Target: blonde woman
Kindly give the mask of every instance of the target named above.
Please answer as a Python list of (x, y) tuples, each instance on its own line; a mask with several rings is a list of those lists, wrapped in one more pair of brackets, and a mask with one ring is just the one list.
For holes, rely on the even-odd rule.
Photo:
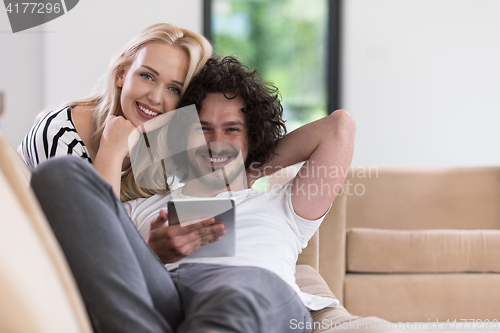
[(212, 47), (204, 37), (194, 32), (165, 23), (158, 23), (147, 28), (129, 42), (126, 46), (110, 64), (104, 79), (104, 84), (88, 97), (80, 100), (69, 102), (61, 109), (49, 112), (33, 126), (24, 139), (18, 150), (31, 170), (48, 158), (60, 155), (77, 155), (92, 163), (97, 172), (112, 186), (115, 193), (124, 201), (140, 197), (147, 197), (157, 192), (141, 190), (134, 182), (128, 155), (128, 135), (141, 124), (159, 115), (176, 109), (182, 95), (194, 75), (198, 73), (212, 53)]
[[(148, 27), (133, 39), (126, 46), (110, 64), (104, 79), (105, 83), (87, 98), (67, 103), (63, 108), (46, 113), (29, 131), (18, 150), (31, 170), (44, 161), (55, 156), (76, 155), (92, 163), (95, 169), (111, 186), (116, 195), (123, 201), (169, 191), (168, 184), (164, 190), (143, 190), (136, 185), (130, 165), (128, 145), (128, 136), (137, 127), (156, 116), (176, 109), (180, 99), (192, 78), (201, 70), (212, 53), (212, 47), (204, 37), (191, 31), (165, 23), (160, 23)], [(203, 245), (217, 241), (225, 234), (224, 226), (211, 219), (185, 227), (165, 225), (168, 216), (163, 216), (161, 225), (156, 223), (157, 227), (150, 235), (148, 243), (155, 252), (169, 261), (173, 261), (188, 255)]]

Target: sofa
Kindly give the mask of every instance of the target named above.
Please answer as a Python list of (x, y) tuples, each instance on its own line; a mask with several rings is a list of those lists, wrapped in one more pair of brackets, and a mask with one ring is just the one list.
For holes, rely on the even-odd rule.
[[(0, 332), (11, 333), (88, 333), (93, 331), (79, 292), (62, 252), (29, 186), (30, 172), (0, 130), (0, 210), (1, 214), (0, 233)], [(299, 258), (296, 271), (296, 279), (302, 291), (322, 296), (342, 299), (345, 272), (344, 265), (346, 195), (341, 195), (336, 199), (321, 228), (313, 237)], [(360, 318), (352, 315), (340, 306), (334, 309), (326, 309), (312, 313), (315, 321), (314, 332), (363, 332), (370, 331), (371, 327), (360, 325), (354, 327), (351, 323), (359, 319), (363, 325), (369, 319), (371, 324), (377, 323), (381, 326), (376, 332), (384, 332), (383, 326), (386, 322), (378, 318)], [(318, 268), (327, 276), (329, 283), (318, 273)], [(320, 256), (322, 250), (326, 255)], [(320, 250), (320, 243), (324, 249)]]
[[(349, 312), (362, 317), (373, 316), (383, 318), (393, 323), (427, 323), (421, 326), (408, 326), (416, 329), (435, 328), (438, 322), (452, 323), (447, 328), (473, 328), (485, 321), (494, 322), (488, 327), (500, 329), (500, 234), (500, 167), (422, 168), (367, 167), (359, 166), (346, 170), (347, 175), (342, 194), (334, 201), (334, 206), (303, 255), (314, 245), (320, 254), (308, 263), (318, 270), (332, 291)], [(270, 177), (270, 187), (276, 186), (292, 178), (299, 169), (295, 166), (283, 170)], [(468, 320), (468, 326), (464, 326), (463, 320)], [(487, 328), (487, 324), (478, 328)]]
[(59, 333), (91, 333), (92, 329), (76, 285), (61, 251), (29, 186), (29, 171), (3, 134), (0, 131), (0, 210), (1, 214), (0, 233), (0, 332), (11, 333)]
[[(361, 316), (378, 316), (393, 322), (459, 322), (463, 319), (479, 321), (500, 321), (500, 167), (424, 168), (375, 168), (357, 167), (350, 170), (344, 186), (347, 196), (346, 216), (345, 273), (336, 283), (343, 285), (343, 290), (333, 289), (336, 295), (343, 294), (343, 303), (348, 310)], [(322, 271), (320, 266), (320, 272), (329, 284), (333, 281), (328, 273)], [(326, 254), (320, 251), (320, 258)]]

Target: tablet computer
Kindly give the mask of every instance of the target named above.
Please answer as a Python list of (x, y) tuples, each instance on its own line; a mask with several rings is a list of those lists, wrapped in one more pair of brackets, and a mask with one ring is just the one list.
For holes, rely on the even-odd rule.
[(213, 217), (215, 217), (216, 222), (222, 222), (225, 226), (226, 234), (220, 238), (218, 242), (211, 243), (203, 246), (188, 256), (186, 258), (222, 257), (235, 256), (235, 204), (233, 199), (227, 198), (197, 198), (195, 199), (176, 199), (168, 202), (169, 221), (169, 225), (179, 224), (185, 226)]

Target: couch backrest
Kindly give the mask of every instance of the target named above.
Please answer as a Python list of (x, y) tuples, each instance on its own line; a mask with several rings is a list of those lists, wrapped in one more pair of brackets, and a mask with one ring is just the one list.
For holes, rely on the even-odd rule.
[(60, 333), (81, 332), (92, 332), (88, 318), (75, 283), (60, 249), (28, 184), (29, 172), (17, 153), (0, 131), (0, 278), (0, 332)]
[(343, 292), (346, 267), (346, 210), (347, 198), (345, 190), (336, 197), (330, 210), (319, 228), (319, 272), (327, 283), (333, 293), (342, 304), (343, 302)]
[(500, 167), (435, 168), (420, 168), (356, 167), (351, 170), (345, 184), (350, 190), (347, 201), (347, 228), (358, 227), (393, 229), (500, 229)]

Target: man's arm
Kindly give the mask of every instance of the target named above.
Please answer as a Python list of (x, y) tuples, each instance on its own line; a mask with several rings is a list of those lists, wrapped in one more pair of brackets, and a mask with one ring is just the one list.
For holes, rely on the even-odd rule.
[(326, 117), (305, 125), (290, 133), (281, 140), (276, 151), (278, 154), (267, 165), (271, 170), (276, 169), (279, 165), (284, 166), (292, 165), (301, 161), (306, 161), (299, 171), (293, 181), (292, 196), (292, 202), (295, 212), (303, 218), (311, 220), (317, 219), (324, 215), (341, 189), (348, 171), (352, 158), (356, 126), (354, 120), (346, 110), (338, 110)]

